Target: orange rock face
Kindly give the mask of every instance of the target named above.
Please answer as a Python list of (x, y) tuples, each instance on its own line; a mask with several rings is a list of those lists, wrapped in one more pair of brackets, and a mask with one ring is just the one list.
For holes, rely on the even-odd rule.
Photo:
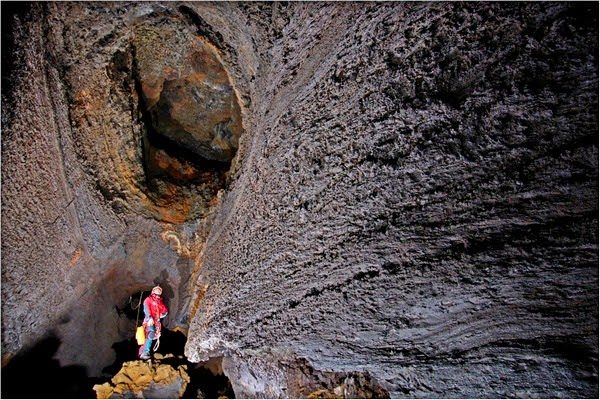
[(101, 385), (95, 385), (93, 388), (98, 399), (109, 398), (178, 398), (182, 396), (190, 379), (185, 365), (178, 366), (176, 370), (172, 365), (162, 364), (154, 365), (141, 361), (124, 362), (122, 369), (109, 381)]
[(160, 171), (179, 181), (188, 181), (196, 179), (200, 177), (201, 173), (192, 163), (171, 156), (165, 151), (161, 149), (152, 148), (148, 151), (150, 156), (148, 161), (155, 171)]

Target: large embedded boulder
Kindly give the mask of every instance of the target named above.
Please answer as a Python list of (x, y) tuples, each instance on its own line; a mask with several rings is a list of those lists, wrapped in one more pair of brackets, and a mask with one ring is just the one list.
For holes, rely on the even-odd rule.
[(215, 47), (202, 38), (182, 29), (176, 24), (163, 24), (143, 23), (135, 27), (133, 43), (135, 50), (135, 60), (139, 82), (146, 110), (151, 116), (152, 128), (157, 135), (162, 135), (207, 160), (230, 161), (235, 154), (242, 129), (240, 109), (237, 97)]

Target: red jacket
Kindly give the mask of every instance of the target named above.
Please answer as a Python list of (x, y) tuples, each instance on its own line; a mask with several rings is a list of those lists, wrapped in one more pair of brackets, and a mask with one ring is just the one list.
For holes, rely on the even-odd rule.
[(147, 326), (150, 319), (152, 319), (157, 333), (161, 331), (161, 324), (160, 319), (165, 317), (169, 313), (167, 308), (160, 297), (151, 295), (145, 299), (143, 304), (145, 317), (144, 320), (144, 325)]

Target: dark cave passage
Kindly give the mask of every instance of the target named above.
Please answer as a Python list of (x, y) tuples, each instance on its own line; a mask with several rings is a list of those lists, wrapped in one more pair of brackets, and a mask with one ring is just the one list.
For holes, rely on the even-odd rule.
[[(177, 368), (182, 365), (186, 365), (190, 380), (186, 388), (183, 398), (216, 398), (224, 396), (228, 398), (235, 398), (231, 383), (222, 370), (222, 357), (212, 358), (205, 362), (197, 363), (188, 362), (184, 354), (184, 347), (188, 338), (180, 331), (168, 329), (168, 315), (167, 324), (163, 326), (159, 349), (154, 353), (164, 356), (172, 354), (174, 357), (162, 359), (160, 362)], [(134, 338), (132, 329), (132, 336), (125, 340), (114, 343), (112, 347), (116, 357), (113, 363), (102, 370), (103, 374), (111, 377), (118, 373), (124, 362), (138, 360), (138, 352), (139, 346)], [(118, 313), (141, 326), (144, 318), (143, 307), (143, 302), (150, 294), (150, 289), (134, 293), (122, 304), (116, 307)], [(168, 298), (164, 298), (165, 302), (168, 306)]]

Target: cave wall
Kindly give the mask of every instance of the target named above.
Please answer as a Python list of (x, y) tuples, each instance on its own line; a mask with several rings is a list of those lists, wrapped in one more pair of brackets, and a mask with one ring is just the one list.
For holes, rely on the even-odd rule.
[[(96, 376), (115, 359), (112, 344), (134, 336), (134, 323), (123, 314), (130, 295), (161, 283), (170, 312), (165, 326), (187, 332), (191, 276), (197, 272), (196, 258), (202, 249), (212, 212), (225, 185), (242, 127), (239, 98), (215, 46), (221, 45), (209, 31), (200, 36), (194, 11), (167, 7), (157, 3), (83, 3), (4, 4), (3, 44), (2, 139), (2, 342), (3, 364), (47, 336), (55, 336), (62, 342), (55, 357), (64, 365), (85, 365), (90, 375)], [(211, 118), (219, 125), (219, 111), (226, 113), (224, 125), (206, 127), (220, 134), (213, 141), (205, 131), (195, 133), (203, 138), (186, 143), (213, 149), (206, 159), (194, 160), (195, 154), (161, 134), (164, 130), (182, 136), (189, 121), (156, 117), (150, 102), (161, 100), (159, 110), (195, 107), (192, 101), (176, 90), (185, 90), (189, 81), (195, 85), (193, 95), (217, 105)], [(192, 49), (183, 60), (173, 50), (184, 43)], [(254, 64), (242, 50), (236, 56), (248, 69)], [(206, 6), (213, 18), (223, 18), (224, 9)], [(194, 69), (208, 65), (214, 73), (203, 75)], [(172, 34), (157, 36), (163, 30)], [(220, 146), (227, 155), (217, 153)]]
[(219, 353), (231, 354), (228, 373), (238, 395), (273, 397), (307, 395), (292, 389), (297, 381), (280, 360), (309, 360), (316, 378), (328, 371), (367, 371), (394, 397), (597, 397), (598, 305), (598, 188), (597, 5), (556, 3), (494, 4), (310, 4), (280, 5), (261, 11), (263, 21), (285, 20), (269, 52), (270, 61), (257, 84), (262, 87), (248, 131), (253, 133), (246, 157), (218, 212), (208, 239), (196, 292), (201, 300), (192, 321), (186, 354), (194, 361)]
[[(224, 356), (223, 367), (239, 397), (304, 397), (316, 393), (350, 397), (593, 397), (598, 395), (598, 39), (597, 4), (543, 3), (343, 3), (141, 3), (49, 3), (28, 5), (3, 17), (2, 130), (2, 339), (3, 362), (51, 332), (63, 340), (57, 355), (62, 364), (82, 364), (94, 375), (112, 360), (111, 343), (127, 338), (132, 325), (117, 312), (131, 293), (162, 283), (172, 310), (166, 326), (189, 332), (186, 354), (191, 361)], [(167, 81), (180, 78), (200, 89), (202, 80), (168, 46), (194, 47), (199, 39), (226, 72), (234, 112), (239, 109), (242, 127), (232, 128), (236, 156), (219, 165), (188, 153), (207, 146), (176, 142), (187, 122), (156, 124), (163, 115), (149, 110)], [(175, 87), (169, 107), (188, 107), (194, 96), (179, 104)]]

